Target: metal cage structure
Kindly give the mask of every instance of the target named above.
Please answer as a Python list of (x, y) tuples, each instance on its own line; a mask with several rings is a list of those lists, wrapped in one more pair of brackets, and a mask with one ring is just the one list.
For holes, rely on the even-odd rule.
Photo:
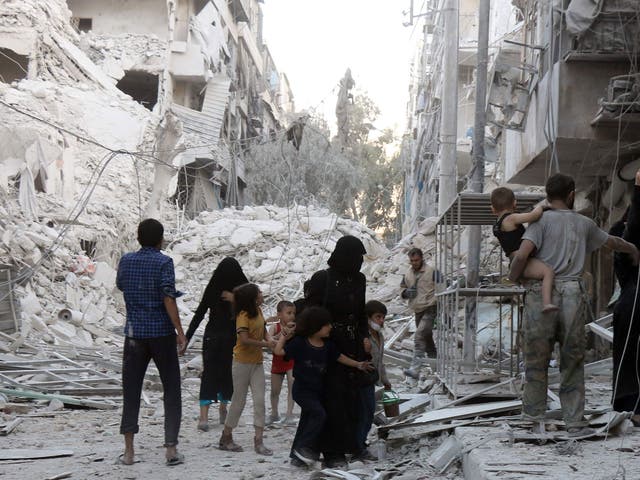
[[(520, 333), (519, 327), (523, 306), (524, 289), (518, 286), (502, 284), (502, 258), (498, 260), (499, 271), (485, 276), (476, 288), (466, 288), (466, 266), (463, 260), (466, 253), (461, 250), (465, 226), (476, 225), (484, 226), (493, 225), (496, 219), (491, 210), (489, 193), (461, 192), (440, 218), (436, 226), (436, 267), (442, 278), (443, 290), (437, 293), (437, 375), (454, 399), (469, 393), (461, 387), (466, 383), (473, 383), (468, 376), (492, 371), (494, 378), (501, 380), (501, 376), (513, 379), (519, 374), (521, 357), (518, 337)], [(484, 352), (484, 356), (478, 352), (475, 330), (471, 335), (465, 335), (467, 304), (473, 298), (477, 305), (497, 305), (497, 321), (493, 332), (489, 331), (489, 340), (485, 345), (495, 345), (493, 352)], [(515, 194), (519, 210), (526, 210), (541, 201), (545, 196), (537, 194)], [(465, 361), (463, 354), (462, 341), (466, 338), (473, 338), (473, 362)], [(498, 255), (502, 256), (502, 250), (498, 249)], [(504, 396), (496, 391), (495, 396)]]

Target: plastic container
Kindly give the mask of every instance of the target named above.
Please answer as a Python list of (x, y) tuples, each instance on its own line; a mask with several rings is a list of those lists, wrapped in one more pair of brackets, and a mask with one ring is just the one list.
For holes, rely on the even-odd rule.
[(385, 390), (383, 393), (382, 402), (384, 409), (386, 417), (394, 417), (399, 415), (399, 409), (400, 399), (398, 395), (395, 391), (391, 390)]

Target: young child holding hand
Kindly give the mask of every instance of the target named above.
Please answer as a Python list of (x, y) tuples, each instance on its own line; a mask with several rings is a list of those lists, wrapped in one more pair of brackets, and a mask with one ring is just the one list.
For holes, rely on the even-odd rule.
[[(291, 360), (286, 360), (281, 356), (274, 353), (273, 355), (271, 371), (271, 390), (270, 394), (271, 406), (271, 415), (268, 423), (274, 423), (280, 421), (279, 412), (279, 397), (286, 376), (287, 381), (287, 409), (284, 424), (295, 424), (293, 417), (293, 410), (294, 402), (292, 396), (293, 372), (293, 366), (294, 362)], [(276, 317), (278, 321), (270, 327), (269, 332), (273, 340), (277, 341), (284, 332), (294, 331), (295, 323), (296, 307), (291, 301), (281, 300), (276, 307)]]
[[(524, 224), (538, 221), (542, 217), (543, 208), (539, 206), (526, 213), (516, 213), (516, 199), (512, 190), (505, 187), (498, 187), (491, 192), (490, 200), (493, 214), (498, 217), (493, 227), (493, 233), (498, 240), (507, 257), (511, 260), (515, 253), (519, 249), (522, 237), (525, 231)], [(554, 282), (554, 272), (548, 265), (536, 258), (530, 257), (527, 262), (523, 277), (542, 281), (543, 313), (559, 310), (557, 306), (552, 303), (552, 293)]]
[(246, 402), (247, 393), (250, 388), (253, 400), (255, 434), (254, 441), (255, 452), (262, 455), (272, 455), (272, 451), (263, 444), (263, 434), (265, 423), (265, 381), (262, 348), (272, 348), (276, 345), (266, 330), (264, 318), (260, 306), (263, 302), (263, 296), (257, 285), (248, 283), (237, 287), (233, 291), (235, 308), (238, 313), (236, 319), (237, 342), (233, 352), (234, 356), (232, 366), (233, 390), (230, 407), (219, 443), (219, 449), (224, 450), (238, 452), (243, 450), (241, 446), (233, 442), (232, 431), (237, 426)]
[(374, 368), (370, 362), (358, 362), (340, 353), (335, 344), (328, 339), (332, 327), (330, 313), (322, 307), (309, 307), (302, 312), (296, 324), (295, 337), (284, 331), (281, 335), (274, 350), (275, 354), (294, 360), (293, 376), (295, 380), (293, 384), (293, 398), (301, 408), (301, 414), (290, 455), (292, 464), (299, 466), (311, 465), (319, 459), (316, 442), (324, 427), (327, 417), (322, 401), (324, 377), (328, 364), (337, 361), (345, 365), (363, 370)]

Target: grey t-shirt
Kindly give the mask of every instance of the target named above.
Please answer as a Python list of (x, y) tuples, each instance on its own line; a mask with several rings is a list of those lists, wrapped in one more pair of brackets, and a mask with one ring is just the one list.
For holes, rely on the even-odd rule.
[(582, 274), (587, 254), (603, 246), (608, 238), (608, 234), (599, 228), (593, 220), (571, 210), (547, 210), (539, 221), (529, 224), (522, 238), (531, 241), (537, 250), (534, 256), (549, 265), (558, 277), (578, 276)]

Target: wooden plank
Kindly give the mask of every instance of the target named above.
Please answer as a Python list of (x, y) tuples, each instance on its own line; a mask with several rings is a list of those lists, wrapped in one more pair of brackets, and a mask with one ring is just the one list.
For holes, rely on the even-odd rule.
[(12, 421), (5, 425), (0, 428), (0, 436), (5, 436), (11, 433), (23, 420), (23, 418), (19, 417), (17, 417)]
[(551, 400), (549, 403), (549, 408), (552, 410), (556, 410), (561, 409), (561, 402), (559, 396), (557, 395), (549, 389), (547, 389), (547, 398)]
[(122, 394), (122, 387), (105, 387), (83, 388), (76, 388), (72, 387), (64, 388), (56, 388), (55, 391), (60, 393), (64, 395), (85, 396), (114, 396)]
[(69, 478), (72, 476), (73, 472), (63, 472), (63, 473), (48, 477), (45, 478), (45, 480), (60, 480), (64, 479)]
[(386, 350), (390, 349), (393, 345), (409, 328), (410, 324), (412, 320), (407, 320), (406, 323), (399, 327), (389, 339), (385, 342), (384, 349)]
[(0, 460), (12, 460), (35, 459), (50, 458), (72, 456), (73, 452), (72, 450), (62, 449), (49, 449), (51, 450), (43, 449), (0, 449)]
[[(85, 366), (66, 357), (58, 352), (54, 352), (54, 355), (60, 359), (65, 361), (66, 362), (79, 368), (85, 368)], [(105, 374), (94, 369), (92, 369), (92, 372), (97, 376), (101, 376), (107, 378), (111, 378), (109, 375)]]
[[(391, 417), (395, 420), (399, 420), (407, 417), (416, 411), (427, 406), (431, 403), (431, 397), (426, 394), (422, 394), (418, 396), (410, 399), (404, 402), (400, 403), (399, 408), (400, 414), (395, 417)], [(401, 393), (400, 398), (402, 399), (403, 395)]]
[[(611, 374), (613, 367), (612, 359), (610, 356), (609, 358), (590, 363), (585, 365), (584, 370), (585, 375)], [(554, 384), (560, 382), (561, 376), (560, 372), (556, 369), (552, 370), (550, 368), (550, 372), (548, 376), (548, 385)]]
[(592, 322), (587, 325), (591, 331), (597, 335), (601, 338), (609, 342), (609, 343), (613, 343), (613, 331), (607, 329), (601, 326), (594, 322)]
[(385, 351), (383, 357), (391, 363), (395, 364), (402, 367), (409, 367), (411, 362), (403, 358), (395, 356), (391, 353)]
[(119, 407), (116, 404), (96, 401), (88, 399), (79, 399), (71, 396), (50, 394), (25, 390), (5, 388), (0, 388), (0, 393), (3, 393), (8, 396), (13, 397), (46, 400), (50, 400), (57, 399), (61, 401), (65, 404), (75, 405), (88, 408), (101, 409), (113, 409)]
[(59, 368), (45, 369), (25, 368), (21, 368), (17, 366), (7, 365), (4, 363), (0, 363), (0, 370), (5, 374), (35, 374), (64, 373), (68, 374), (73, 373), (88, 372), (92, 372), (93, 370), (89, 368)]
[(449, 408), (467, 402), (467, 401), (482, 395), (493, 390), (505, 385), (511, 384), (516, 378), (511, 378), (499, 383), (491, 385), (478, 391), (463, 397), (458, 398), (450, 402), (439, 407), (433, 410), (440, 410), (445, 408)]
[(385, 431), (396, 428), (403, 428), (420, 425), (424, 425), (441, 422), (445, 422), (457, 419), (471, 418), (479, 416), (513, 410), (519, 410), (522, 405), (521, 399), (508, 401), (496, 402), (453, 407), (439, 410), (434, 410), (424, 413), (411, 421), (397, 424), (395, 423), (379, 427), (379, 431)]
[(385, 348), (385, 355), (387, 352), (389, 356), (407, 361), (411, 361), (412, 359), (412, 355), (410, 354), (394, 350), (390, 348), (389, 349)]
[(601, 317), (593, 322), (605, 328), (607, 328), (611, 326), (613, 322), (613, 314), (608, 314), (602, 317)]
[(487, 472), (504, 473), (518, 473), (536, 475), (543, 475), (547, 473), (547, 471), (543, 469), (536, 469), (520, 467), (485, 467), (481, 469)]
[(69, 380), (65, 379), (27, 382), (26, 384), (31, 385), (45, 387), (49, 387), (59, 385), (66, 385), (73, 384), (83, 388), (91, 389), (93, 384), (105, 384), (107, 385), (115, 383), (119, 386), (120, 382), (116, 381), (116, 379), (94, 378), (83, 378), (78, 380), (70, 379)]

